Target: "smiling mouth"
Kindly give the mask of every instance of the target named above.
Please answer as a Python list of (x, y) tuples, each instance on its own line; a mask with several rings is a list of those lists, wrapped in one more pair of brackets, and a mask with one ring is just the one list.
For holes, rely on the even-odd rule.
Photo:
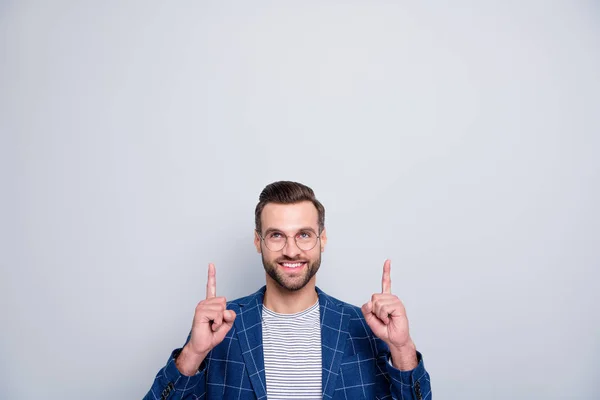
[(287, 269), (295, 269), (303, 267), (306, 263), (307, 262), (285, 262), (281, 263), (277, 263), (281, 266)]

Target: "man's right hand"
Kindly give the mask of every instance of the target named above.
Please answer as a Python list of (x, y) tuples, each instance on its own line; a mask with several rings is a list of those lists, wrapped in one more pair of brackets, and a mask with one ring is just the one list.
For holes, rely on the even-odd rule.
[(225, 297), (216, 297), (216, 270), (214, 264), (210, 263), (208, 270), (208, 279), (206, 289), (206, 299), (202, 301), (196, 306), (191, 335), (189, 342), (185, 345), (176, 361), (176, 366), (183, 375), (191, 376), (195, 374), (208, 353), (216, 346), (221, 343), (233, 325), (236, 315), (234, 311), (230, 310), (226, 310), (226, 301)]

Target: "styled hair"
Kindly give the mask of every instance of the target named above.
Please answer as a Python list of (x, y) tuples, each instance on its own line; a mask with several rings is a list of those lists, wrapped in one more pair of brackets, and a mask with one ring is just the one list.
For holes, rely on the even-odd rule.
[(325, 220), (325, 208), (316, 198), (313, 190), (309, 187), (300, 183), (289, 181), (278, 181), (267, 185), (259, 195), (259, 201), (255, 209), (255, 224), (256, 230), (260, 233), (262, 232), (261, 215), (264, 208), (268, 203), (285, 204), (293, 204), (305, 201), (311, 201), (318, 211), (318, 219), (319, 233), (323, 232)]

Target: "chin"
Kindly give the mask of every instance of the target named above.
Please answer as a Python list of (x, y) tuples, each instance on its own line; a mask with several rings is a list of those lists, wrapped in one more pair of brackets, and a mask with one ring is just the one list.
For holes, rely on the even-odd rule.
[(271, 278), (282, 288), (289, 291), (296, 291), (300, 290), (306, 286), (311, 280), (305, 280), (304, 276), (297, 281), (291, 281), (282, 279), (282, 277), (278, 276), (272, 276), (271, 274)]
[(308, 282), (301, 284), (295, 284), (289, 285), (282, 284), (278, 282), (280, 286), (289, 291), (298, 291), (305, 287), (308, 283)]

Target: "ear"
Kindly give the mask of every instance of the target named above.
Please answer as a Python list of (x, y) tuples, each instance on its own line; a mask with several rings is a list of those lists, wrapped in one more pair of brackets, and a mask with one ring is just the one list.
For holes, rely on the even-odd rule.
[(261, 253), (261, 239), (257, 231), (255, 229), (254, 232), (254, 244), (258, 253)]
[(321, 247), (321, 252), (323, 252), (325, 251), (325, 247), (327, 243), (327, 235), (326, 228), (323, 228), (323, 231), (322, 231), (320, 236), (321, 240), (320, 239)]

